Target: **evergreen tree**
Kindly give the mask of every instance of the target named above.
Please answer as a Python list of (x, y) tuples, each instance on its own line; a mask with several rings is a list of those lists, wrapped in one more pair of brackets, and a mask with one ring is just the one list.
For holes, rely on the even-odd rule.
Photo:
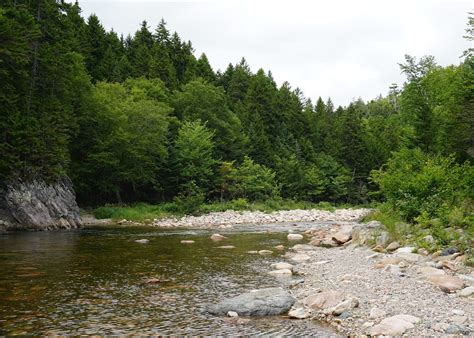
[(202, 53), (196, 64), (196, 76), (200, 77), (204, 79), (210, 83), (215, 83), (216, 81), (216, 76), (210, 65), (208, 60), (206, 54)]
[(264, 71), (260, 69), (255, 76), (251, 78), (248, 91), (244, 101), (245, 107), (245, 111), (241, 118), (250, 141), (251, 147), (250, 153), (252, 158), (258, 163), (270, 166), (272, 163), (272, 156), (271, 143), (269, 134), (276, 132), (274, 116), (273, 117), (274, 107), (274, 98), (276, 94), (276, 87), (274, 82), (265, 75)]
[[(102, 63), (106, 54), (108, 49), (106, 32), (96, 15), (92, 14), (88, 19), (85, 31), (85, 60), (87, 69), (89, 73), (94, 81), (100, 81), (106, 79), (106, 73)], [(114, 56), (107, 56), (110, 58)]]
[(132, 76), (137, 77), (143, 76), (148, 77), (150, 74), (150, 69), (152, 57), (152, 49), (154, 42), (152, 34), (149, 30), (147, 22), (143, 20), (140, 30), (137, 31), (134, 36), (127, 51), (129, 61), (131, 65), (132, 71)]

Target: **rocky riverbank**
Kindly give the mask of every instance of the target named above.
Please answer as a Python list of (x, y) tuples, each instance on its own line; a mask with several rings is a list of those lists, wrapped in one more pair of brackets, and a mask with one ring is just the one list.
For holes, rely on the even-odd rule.
[[(174, 218), (156, 219), (152, 222), (152, 226), (169, 228), (170, 227), (192, 227), (196, 228), (217, 227), (225, 228), (241, 224), (263, 224), (280, 223), (303, 222), (355, 222), (366, 216), (372, 209), (359, 208), (361, 209), (338, 209), (334, 211), (319, 210), (315, 209), (307, 210), (289, 210), (277, 211), (270, 213), (266, 213), (258, 211), (238, 211), (230, 210), (223, 212), (215, 212), (199, 216), (186, 216), (179, 218)], [(118, 223), (124, 224), (131, 223), (127, 220), (123, 220)]]
[(375, 245), (372, 249), (366, 246), (373, 231), (379, 224), (373, 222), (367, 225), (356, 225), (332, 226), (307, 231), (304, 235), (308, 238), (310, 244), (295, 244), (284, 256), (287, 264), (280, 264), (280, 274), (277, 266), (269, 267), (270, 273), (279, 278), (293, 274), (301, 275), (305, 282), (295, 284), (292, 290), (297, 302), (289, 312), (290, 317), (302, 319), (311, 318), (326, 321), (345, 334), (394, 335), (406, 334), (412, 336), (428, 335), (433, 336), (444, 334), (469, 335), (474, 333), (474, 270), (463, 265), (465, 257), (454, 249), (430, 254), (423, 250), (416, 252), (414, 247), (399, 247), (398, 243), (388, 243)]
[[(290, 292), (296, 303), (289, 309), (288, 315), (293, 318), (309, 320), (314, 319), (325, 321), (344, 334), (357, 335), (387, 335), (434, 336), (450, 334), (463, 335), (474, 335), (474, 270), (464, 264), (466, 257), (454, 247), (430, 254), (427, 250), (390, 241), (381, 223), (374, 221), (363, 224), (357, 222), (372, 210), (366, 209), (341, 209), (333, 212), (321, 210), (300, 210), (280, 211), (271, 213), (226, 211), (199, 216), (153, 220), (152, 225), (157, 227), (226, 228), (247, 224), (296, 223), (306, 223), (305, 232), (297, 233), (300, 227), (292, 227), (286, 246), (277, 245), (274, 250), (260, 250), (256, 248), (248, 254), (272, 255), (278, 254), (282, 261), (269, 267), (268, 271), (270, 278), (292, 278)], [(262, 303), (257, 293), (251, 293), (221, 303), (222, 309), (210, 311), (235, 317), (242, 308), (236, 300), (252, 298), (256, 307), (242, 314), (269, 312), (261, 310)], [(211, 240), (226, 241), (224, 236), (214, 234)], [(265, 296), (266, 305), (280, 302)], [(141, 225), (124, 220), (118, 223), (126, 225)], [(232, 250), (234, 246), (223, 246), (219, 247)], [(192, 241), (181, 241), (185, 245), (191, 245)]]
[[(249, 254), (270, 254), (278, 251), (282, 261), (269, 265), (268, 272), (272, 278), (282, 279), (283, 284), (290, 285), (290, 291), (264, 289), (253, 291), (221, 302), (209, 308), (210, 313), (232, 316), (272, 313), (267, 308), (276, 304), (278, 314), (284, 307), (289, 317), (299, 320), (318, 320), (327, 322), (340, 332), (347, 335), (394, 336), (406, 335), (413, 336), (474, 335), (474, 270), (464, 265), (466, 257), (454, 247), (430, 254), (424, 249), (417, 250), (411, 246), (402, 246), (397, 242), (389, 242), (379, 222), (373, 221), (365, 224), (350, 222), (326, 224), (319, 224), (301, 234), (290, 232), (287, 237), (289, 246), (277, 245), (274, 250), (249, 251)], [(222, 236), (214, 234), (210, 239), (222, 241)], [(280, 298), (289, 300), (284, 303)], [(241, 299), (245, 300), (243, 307)]]

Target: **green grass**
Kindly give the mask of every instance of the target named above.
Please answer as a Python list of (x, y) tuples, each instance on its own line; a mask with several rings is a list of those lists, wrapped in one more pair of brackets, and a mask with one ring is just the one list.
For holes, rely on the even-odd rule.
[(167, 217), (179, 213), (175, 209), (174, 203), (165, 203), (156, 205), (152, 205), (144, 203), (138, 203), (136, 204), (127, 206), (107, 205), (92, 210), (92, 214), (98, 219), (105, 219), (109, 218), (113, 220), (120, 220), (124, 219), (128, 220), (148, 223), (153, 221), (153, 219)]
[[(467, 264), (474, 265), (474, 253), (472, 250), (474, 235), (474, 227), (472, 223), (466, 224), (463, 226), (456, 226), (455, 223), (446, 223), (439, 219), (428, 219), (425, 217), (419, 217), (411, 224), (404, 221), (398, 212), (386, 204), (378, 204), (375, 211), (365, 217), (362, 222), (368, 222), (374, 220), (381, 222), (383, 225), (383, 230), (387, 231), (391, 241), (398, 241), (402, 244), (407, 244), (414, 245), (418, 248), (423, 248), (431, 252), (443, 249), (442, 248), (455, 246), (469, 257)], [(426, 236), (432, 236), (433, 241), (426, 240)]]
[(383, 224), (384, 228), (388, 233), (391, 240), (394, 241), (402, 241), (406, 237), (409, 226), (404, 222), (398, 213), (391, 209), (385, 204), (379, 204), (381, 205), (375, 206), (376, 210), (372, 212), (362, 219), (362, 222), (368, 222), (373, 220), (378, 221)]
[[(244, 199), (236, 199), (236, 200), (220, 202), (214, 202), (202, 204), (194, 214), (204, 214), (229, 210), (242, 211), (255, 211), (270, 212), (280, 210), (307, 209), (334, 210), (338, 208), (351, 207), (348, 205), (340, 205), (336, 206), (326, 202), (314, 203), (302, 201), (286, 200), (270, 200), (259, 202), (249, 202)], [(179, 205), (173, 202), (152, 205), (144, 203), (138, 203), (130, 205), (106, 205), (92, 210), (92, 214), (99, 219), (104, 219), (109, 218), (113, 220), (120, 220), (125, 219), (140, 222), (150, 222), (154, 219), (158, 219), (173, 216), (183, 216), (185, 213), (181, 210)]]

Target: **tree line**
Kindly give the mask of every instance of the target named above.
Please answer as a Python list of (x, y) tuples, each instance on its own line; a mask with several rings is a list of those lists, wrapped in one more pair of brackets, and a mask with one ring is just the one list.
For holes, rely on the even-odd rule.
[[(106, 31), (95, 14), (84, 20), (78, 3), (48, 0), (3, 0), (0, 9), (0, 145), (0, 179), (3, 185), (10, 181), (40, 178), (50, 180), (66, 175), (71, 176), (81, 205), (143, 201), (155, 203), (172, 200), (226, 200), (244, 198), (250, 201), (280, 198), (313, 201), (364, 203), (372, 199), (390, 199), (386, 180), (399, 164), (412, 158), (406, 151), (417, 152), (413, 159), (419, 161), (423, 156), (450, 159), (449, 165), (462, 167), (463, 176), (472, 177), (474, 106), (474, 59), (471, 50), (465, 51), (458, 65), (442, 67), (430, 56), (418, 59), (407, 55), (400, 67), (407, 80), (401, 87), (391, 85), (388, 94), (367, 102), (357, 99), (345, 107), (335, 107), (330, 98), (312, 101), (287, 82), (277, 86), (270, 71), (260, 69), (254, 74), (244, 58), (221, 71), (214, 71), (204, 53), (196, 58), (191, 42), (183, 40), (176, 32), (171, 33), (163, 19), (153, 28), (144, 20), (133, 36), (122, 37), (112, 30)], [(473, 40), (472, 17), (467, 28), (467, 38)], [(472, 198), (472, 192), (463, 193), (462, 201)], [(427, 189), (439, 178), (430, 177)]]

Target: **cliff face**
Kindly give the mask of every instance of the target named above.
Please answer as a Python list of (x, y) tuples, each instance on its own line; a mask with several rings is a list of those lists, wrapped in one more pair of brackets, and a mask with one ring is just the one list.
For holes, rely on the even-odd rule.
[(54, 183), (47, 183), (42, 180), (36, 180), (29, 182), (18, 182), (8, 185), (5, 190), (0, 196), (0, 228), (7, 230), (38, 230), (69, 229), (81, 227), (82, 223), (78, 206), (76, 202), (74, 189), (72, 183), (69, 178), (64, 178)]

